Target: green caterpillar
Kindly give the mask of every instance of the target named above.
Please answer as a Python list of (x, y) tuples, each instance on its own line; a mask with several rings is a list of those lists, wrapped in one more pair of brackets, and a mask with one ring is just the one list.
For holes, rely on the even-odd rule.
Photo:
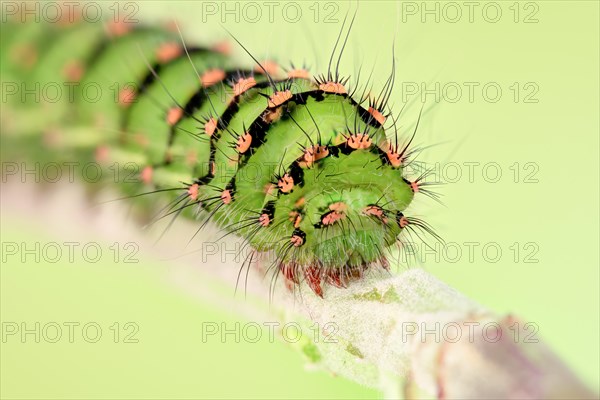
[[(138, 183), (125, 189), (130, 196), (149, 191), (170, 195), (171, 202), (164, 215), (204, 216), (203, 226), (210, 220), (229, 233), (243, 237), (252, 248), (249, 263), (257, 252), (275, 253), (273, 264), (290, 283), (298, 284), (303, 278), (317, 295), (323, 296), (322, 283), (343, 287), (349, 279), (359, 277), (369, 268), (388, 267), (385, 250), (399, 243), (403, 231), (421, 229), (433, 234), (427, 223), (403, 214), (418, 191), (428, 193), (422, 176), (410, 182), (405, 176), (405, 169), (416, 150), (410, 147), (419, 123), (411, 136), (401, 141), (387, 103), (394, 81), (393, 72), (377, 99), (347, 88), (348, 78), (340, 75), (330, 59), (328, 72), (314, 78), (303, 68), (284, 69), (271, 62), (257, 64), (253, 71), (233, 66), (222, 45), (211, 48), (185, 46), (178, 32), (161, 27), (132, 26), (124, 23), (100, 24), (79, 23), (48, 26), (14, 23), (2, 39), (2, 50), (13, 62), (3, 64), (3, 75), (22, 81), (47, 82), (58, 79), (79, 83), (72, 99), (57, 104), (47, 122), (94, 126), (96, 134), (71, 135), (66, 139), (75, 155), (104, 163), (133, 161), (140, 167)], [(98, 86), (104, 95), (91, 101), (89, 91)], [(333, 51), (345, 47), (339, 36)]]

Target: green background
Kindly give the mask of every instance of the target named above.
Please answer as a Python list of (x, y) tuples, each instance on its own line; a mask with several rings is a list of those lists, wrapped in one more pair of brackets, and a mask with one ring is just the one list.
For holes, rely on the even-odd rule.
[[(391, 99), (397, 113), (411, 84), (448, 87), (447, 97), (454, 98), (453, 86), (463, 89), (456, 103), (429, 95), (417, 142), (437, 145), (424, 151), (422, 160), (439, 164), (453, 182), (442, 187), (444, 207), (423, 196), (413, 212), (428, 219), (447, 242), (459, 245), (463, 253), (459, 260), (427, 253), (419, 258), (426, 269), (463, 293), (499, 313), (514, 313), (539, 327), (536, 336), (547, 343), (596, 391), (599, 386), (599, 243), (598, 2), (589, 1), (496, 2), (503, 15), (493, 24), (494, 10), (481, 14), (490, 2), (480, 2), (470, 23), (467, 8), (456, 2), (463, 14), (455, 23), (455, 9), (443, 2), (426, 2), (430, 11), (439, 6), (439, 22), (433, 14), (421, 14), (424, 2), (361, 2), (340, 70), (354, 76), (361, 65), (364, 77), (374, 68), (374, 89), (381, 88), (391, 68), (391, 48), (395, 39), (397, 85)], [(378, 398), (380, 394), (329, 374), (305, 370), (301, 356), (289, 346), (279, 343), (201, 342), (199, 338), (202, 321), (246, 322), (230, 306), (228, 311), (199, 301), (162, 278), (167, 266), (142, 254), (140, 264), (78, 264), (22, 263), (12, 258), (1, 266), (2, 322), (98, 321), (106, 335), (98, 342), (23, 343), (10, 337), (2, 346), (1, 391), (2, 398), (126, 398), (207, 397), (226, 398)], [(139, 2), (137, 17), (141, 22), (177, 19), (187, 40), (208, 43), (227, 37), (220, 24), (224, 25), (259, 58), (272, 57), (282, 62), (307, 63), (313, 72), (325, 72), (327, 61), (346, 10), (357, 3), (296, 2), (303, 15), (297, 23), (286, 21), (276, 7), (272, 24), (263, 5), (260, 21), (244, 21), (255, 14), (239, 2), (240, 22), (232, 14), (202, 15), (202, 2), (184, 2)], [(14, 211), (2, 206), (2, 242), (56, 241), (51, 228), (10, 216)], [(137, 322), (139, 343), (114, 343), (107, 328), (115, 322)], [(421, 104), (414, 96), (401, 121), (402, 132), (410, 132)], [(483, 258), (482, 247), (489, 243), (503, 251), (496, 263)], [(489, 82), (503, 90), (496, 103), (485, 97), (481, 88)], [(464, 242), (478, 242), (473, 260), (469, 260)], [(238, 47), (234, 53), (244, 64), (250, 61)], [(472, 102), (464, 82), (475, 82)], [(477, 163), (472, 179), (465, 163)], [(533, 262), (524, 262), (531, 249), (536, 249)], [(414, 16), (403, 12), (413, 5), (419, 9)], [(503, 176), (493, 183), (497, 164)], [(521, 247), (516, 259), (513, 246), (515, 242)], [(520, 174), (515, 178), (514, 164), (519, 163)], [(324, 19), (330, 12), (337, 23)], [(67, 221), (85, 227), (85, 221)], [(455, 165), (461, 175), (454, 180)], [(315, 9), (321, 10), (316, 24)]]

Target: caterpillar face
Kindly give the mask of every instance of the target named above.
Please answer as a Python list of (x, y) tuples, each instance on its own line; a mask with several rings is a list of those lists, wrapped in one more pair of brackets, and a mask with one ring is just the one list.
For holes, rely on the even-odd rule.
[[(140, 164), (139, 180), (145, 191), (178, 187), (168, 214), (195, 216), (200, 212), (227, 232), (242, 236), (255, 251), (275, 253), (274, 264), (288, 281), (297, 283), (304, 279), (317, 294), (322, 295), (322, 282), (344, 287), (349, 279), (361, 276), (366, 269), (377, 266), (387, 268), (385, 250), (396, 243), (403, 230), (426, 225), (403, 216), (422, 184), (406, 180), (404, 168), (411, 154), (411, 137), (398, 137), (396, 123), (387, 105), (394, 75), (375, 99), (348, 86), (348, 80), (331, 69), (315, 78), (304, 68), (284, 68), (272, 62), (257, 63), (255, 69), (242, 69), (233, 65), (221, 47), (214, 48), (185, 46), (177, 34), (166, 29), (110, 24), (108, 39), (101, 25), (75, 24), (54, 33), (54, 44), (45, 55), (43, 67), (32, 73), (49, 77), (62, 71), (69, 80), (80, 81), (82, 87), (93, 85), (116, 88), (115, 97), (106, 96), (96, 102), (79, 101), (76, 112), (78, 120), (101, 127), (106, 135), (88, 147), (99, 161), (133, 159)], [(74, 46), (72, 52), (57, 51), (68, 45)], [(86, 94), (78, 91), (80, 101)]]

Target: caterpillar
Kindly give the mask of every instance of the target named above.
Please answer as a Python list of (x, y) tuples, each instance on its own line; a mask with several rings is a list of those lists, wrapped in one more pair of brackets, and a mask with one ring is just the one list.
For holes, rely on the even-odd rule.
[[(411, 181), (405, 171), (419, 150), (412, 145), (420, 122), (408, 136), (398, 134), (398, 120), (388, 103), (395, 80), (394, 67), (381, 91), (376, 96), (349, 83), (350, 76), (340, 74), (339, 65), (355, 15), (351, 19), (346, 16), (330, 56), (327, 71), (313, 75), (307, 68), (291, 65), (286, 68), (271, 61), (259, 61), (248, 52), (256, 66), (244, 69), (231, 61), (226, 44), (220, 43), (210, 47), (187, 46), (177, 27), (135, 25), (120, 21), (101, 23), (66, 22), (47, 26), (14, 23), (2, 40), (2, 49), (13, 62), (3, 65), (2, 75), (23, 81), (48, 82), (59, 78), (65, 82), (78, 83), (72, 99), (64, 99), (46, 121), (94, 126), (99, 135), (83, 134), (69, 136), (70, 149), (76, 157), (90, 159), (102, 164), (134, 162), (140, 166), (135, 184), (123, 189), (128, 196), (163, 195), (170, 201), (159, 218), (185, 216), (198, 221), (200, 231), (210, 220), (228, 234), (237, 234), (252, 250), (243, 263), (250, 265), (260, 252), (275, 255), (271, 266), (292, 288), (304, 280), (315, 293), (323, 298), (325, 285), (343, 287), (372, 268), (390, 269), (385, 251), (402, 243), (403, 236), (422, 231), (438, 237), (428, 223), (404, 213), (418, 193), (436, 198), (425, 180), (426, 172)], [(90, 101), (92, 89), (99, 88), (104, 95)]]

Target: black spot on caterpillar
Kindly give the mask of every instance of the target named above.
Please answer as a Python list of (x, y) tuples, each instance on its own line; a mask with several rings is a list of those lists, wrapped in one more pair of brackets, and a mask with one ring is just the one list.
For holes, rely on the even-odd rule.
[[(222, 47), (188, 47), (177, 30), (124, 24), (72, 24), (55, 30), (50, 48), (39, 55), (41, 68), (29, 67), (38, 81), (46, 81), (58, 75), (82, 87), (115, 88), (113, 96), (102, 96), (96, 101), (86, 101), (88, 94), (82, 89), (75, 93), (76, 110), (67, 112), (74, 120), (95, 126), (104, 133), (102, 138), (82, 143), (78, 151), (102, 163), (136, 160), (140, 185), (130, 186), (127, 194), (139, 196), (140, 192), (171, 195), (171, 202), (160, 218), (184, 215), (203, 218), (199, 230), (210, 220), (227, 232), (239, 235), (257, 252), (274, 252), (273, 266), (290, 282), (299, 283), (303, 278), (317, 295), (323, 296), (323, 282), (342, 287), (371, 268), (389, 268), (385, 250), (397, 244), (404, 232), (421, 230), (438, 237), (426, 222), (403, 215), (417, 192), (437, 198), (424, 181), (425, 174), (410, 182), (405, 175), (405, 168), (417, 152), (411, 147), (418, 128), (418, 120), (411, 135), (399, 137), (396, 118), (388, 104), (395, 79), (394, 68), (378, 96), (348, 85), (349, 77), (339, 73), (339, 65), (353, 20), (345, 19), (332, 51), (327, 71), (314, 77), (304, 68), (284, 68), (272, 62), (257, 62), (255, 69), (245, 69), (233, 64)], [(71, 52), (58, 51), (71, 44)], [(254, 253), (245, 261), (251, 264)]]

